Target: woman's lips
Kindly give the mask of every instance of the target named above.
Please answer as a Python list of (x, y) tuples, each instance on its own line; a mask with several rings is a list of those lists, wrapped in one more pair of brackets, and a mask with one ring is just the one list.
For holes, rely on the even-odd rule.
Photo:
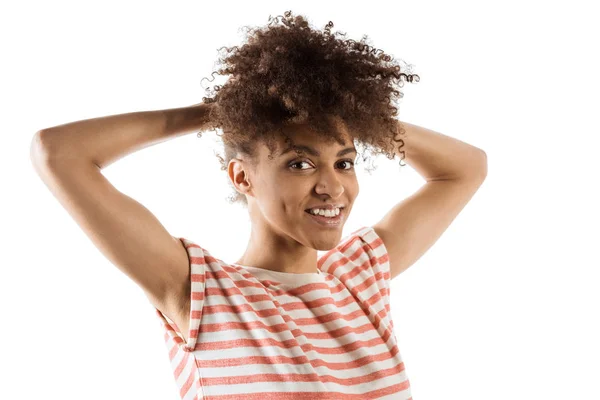
[(305, 211), (313, 221), (322, 226), (327, 227), (336, 227), (340, 226), (343, 216), (344, 209), (340, 209), (340, 213), (334, 217), (326, 217), (318, 215), (311, 214), (309, 211)]

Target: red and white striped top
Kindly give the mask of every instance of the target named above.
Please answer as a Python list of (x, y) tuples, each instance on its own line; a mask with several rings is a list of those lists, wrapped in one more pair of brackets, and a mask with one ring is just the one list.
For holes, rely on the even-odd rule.
[(344, 238), (337, 246), (318, 257), (318, 273), (292, 274), (227, 263), (214, 257), (207, 250), (185, 238), (179, 238), (186, 247), (190, 259), (191, 279), (191, 305), (187, 343), (182, 337), (176, 324), (155, 307), (160, 321), (179, 393), (183, 400), (217, 400), (242, 399), (252, 400), (311, 399), (384, 399), (405, 400), (412, 399), (409, 380), (397, 344), (390, 313), (389, 294), (390, 271), (388, 254), (383, 242), (372, 227), (362, 227)]

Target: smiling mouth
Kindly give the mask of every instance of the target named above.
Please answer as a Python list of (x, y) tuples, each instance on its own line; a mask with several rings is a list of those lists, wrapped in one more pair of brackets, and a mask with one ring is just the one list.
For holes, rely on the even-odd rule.
[(306, 210), (304, 211), (312, 218), (310, 219), (322, 226), (329, 227), (336, 227), (340, 226), (342, 221), (345, 214), (345, 208), (340, 208), (340, 212), (337, 216), (333, 217), (327, 217), (313, 214)]

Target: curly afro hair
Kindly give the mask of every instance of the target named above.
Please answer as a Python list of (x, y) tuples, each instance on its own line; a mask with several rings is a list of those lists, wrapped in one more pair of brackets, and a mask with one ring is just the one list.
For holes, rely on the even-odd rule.
[[(268, 26), (247, 29), (247, 42), (240, 47), (226, 48), (228, 55), (217, 60), (224, 67), (210, 74), (232, 76), (223, 86), (216, 85), (213, 91), (205, 90), (213, 96), (202, 97), (203, 103), (211, 103), (207, 130), (221, 129), (226, 158), (217, 155), (222, 165), (221, 169), (226, 171), (230, 160), (240, 153), (247, 156), (251, 165), (256, 165), (256, 146), (258, 142), (264, 143), (272, 153), (276, 148), (275, 139), (282, 136), (287, 144), (294, 145), (293, 140), (285, 130), (285, 125), (298, 123), (307, 125), (330, 144), (334, 140), (343, 145), (341, 135), (335, 128), (335, 119), (342, 119), (356, 143), (357, 150), (363, 161), (367, 161), (363, 148), (375, 155), (383, 154), (392, 161), (396, 154), (396, 141), (402, 147), (405, 141), (396, 138), (396, 134), (406, 134), (396, 117), (398, 109), (392, 104), (404, 95), (398, 88), (403, 85), (401, 77), (410, 82), (419, 81), (419, 76), (400, 72), (401, 68), (390, 56), (365, 44), (366, 34), (360, 42), (336, 38), (347, 34), (331, 33), (333, 24), (330, 20), (323, 31), (311, 29), (306, 18), (302, 16), (293, 16), (291, 11), (285, 11), (284, 16), (270, 17)], [(229, 197), (230, 203), (240, 202), (247, 206), (246, 197), (238, 192), (229, 181), (235, 193)], [(404, 151), (397, 151), (402, 154), (400, 167), (405, 156)]]

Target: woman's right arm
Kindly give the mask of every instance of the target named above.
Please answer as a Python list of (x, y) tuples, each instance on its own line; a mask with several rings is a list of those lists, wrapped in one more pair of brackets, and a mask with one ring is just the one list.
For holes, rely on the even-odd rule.
[(190, 305), (190, 266), (187, 252), (180, 240), (170, 234), (153, 213), (136, 200), (116, 189), (102, 173), (100, 166), (105, 166), (133, 150), (188, 132), (202, 129), (205, 109), (199, 106), (195, 108), (172, 109), (161, 112), (136, 113), (77, 122), (53, 128), (40, 141), (37, 135), (31, 147), (31, 160), (38, 175), (91, 241), (108, 260), (141, 287), (152, 304), (177, 324), (186, 334)]
[(52, 158), (47, 161), (62, 159), (81, 159), (91, 161), (101, 169), (129, 154), (147, 147), (190, 133), (204, 130), (209, 122), (210, 109), (213, 103), (201, 103), (190, 106), (154, 111), (144, 111), (113, 115), (78, 121), (40, 130), (34, 135), (31, 145), (31, 156)]

